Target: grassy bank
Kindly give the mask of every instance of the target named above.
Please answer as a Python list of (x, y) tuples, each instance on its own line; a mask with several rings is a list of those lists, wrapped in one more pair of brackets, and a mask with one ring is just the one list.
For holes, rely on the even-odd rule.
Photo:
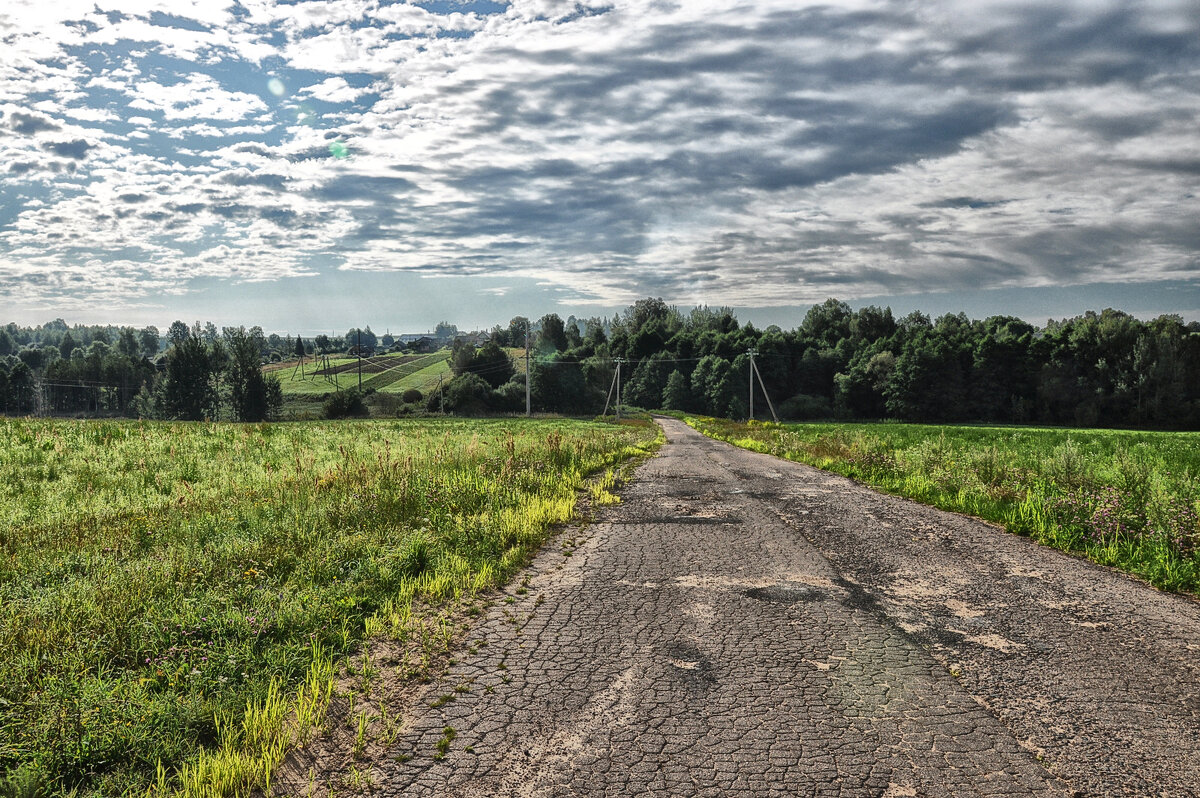
[(652, 425), (562, 421), (452, 420), (256, 425), (0, 420), (0, 771), (8, 773), (7, 791), (117, 795), (144, 792), (222, 795), (260, 785), (284, 749), (320, 723), (336, 662), (370, 631), (409, 617), (419, 607), (494, 586), (521, 565), (554, 525), (569, 518), (585, 476), (646, 453), (659, 438)]
[(1008, 530), (1140, 576), (1162, 589), (1197, 592), (1200, 588), (1200, 433), (1191, 433), (891, 424), (747, 424), (700, 417), (686, 417), (688, 424), (709, 436), (848, 476), (890, 493), (1003, 524)]

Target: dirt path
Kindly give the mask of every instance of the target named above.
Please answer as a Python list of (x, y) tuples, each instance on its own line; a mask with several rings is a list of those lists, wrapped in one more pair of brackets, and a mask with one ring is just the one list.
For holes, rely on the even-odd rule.
[(572, 557), (550, 546), (535, 561), (526, 591), (492, 607), (442, 685), (431, 685), (373, 778), (378, 792), (388, 796), (622, 795), (851, 796), (1088, 795), (1189, 796), (1200, 792), (1200, 602), (1172, 596), (982, 524), (869, 491), (845, 479), (706, 439), (676, 421), (663, 421), (670, 443), (642, 468), (622, 503), (580, 534)]

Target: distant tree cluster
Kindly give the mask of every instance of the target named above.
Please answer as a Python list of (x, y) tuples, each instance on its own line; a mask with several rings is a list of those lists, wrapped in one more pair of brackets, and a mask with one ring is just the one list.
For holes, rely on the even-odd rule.
[[(960, 312), (933, 320), (918, 311), (896, 320), (890, 309), (870, 306), (856, 310), (834, 298), (812, 308), (795, 330), (740, 325), (730, 309), (695, 308), (686, 314), (658, 299), (639, 300), (614, 320), (563, 321), (553, 313), (532, 324), (522, 317), (492, 331), (492, 342), (523, 347), (526, 330), (531, 330), (535, 355), (530, 370), (533, 408), (541, 412), (590, 413), (601, 410), (611, 386), (615, 358), (622, 358), (622, 402), (643, 408), (680, 410), (735, 418), (748, 416), (749, 350), (757, 350), (757, 366), (781, 416), (794, 419), (853, 418), (938, 422), (967, 421), (1093, 426), (1200, 427), (1200, 325), (1167, 314), (1147, 323), (1111, 308), (1038, 327), (1008, 315), (973, 321)], [(524, 408), (524, 374), (502, 384), (484, 378), (487, 365), (474, 366), (476, 354), (465, 348), (455, 353), (456, 377), (444, 393), (447, 409), (511, 411)]]
[(283, 404), (282, 389), (278, 378), (262, 373), (263, 342), (261, 330), (253, 327), (249, 332), (243, 327), (224, 327), (219, 337), (210, 340), (195, 331), (173, 338), (165, 360), (165, 369), (159, 380), (141, 395), (140, 414), (148, 417), (180, 420), (227, 419), (250, 422), (264, 421), (278, 416)]
[[(264, 375), (261, 366), (272, 350), (261, 328), (227, 328), (219, 332), (213, 323), (189, 325), (176, 320), (162, 336), (156, 327), (70, 326), (60, 319), (31, 329), (13, 324), (0, 328), (0, 411), (16, 414), (30, 413), (128, 415), (175, 419), (230, 419), (256, 421), (276, 416), (283, 402), (279, 381)], [(297, 354), (304, 342), (288, 338), (279, 345)]]
[(37, 327), (22, 327), (11, 323), (0, 329), (0, 410), (7, 413), (55, 412), (121, 414), (128, 413), (143, 383), (154, 376), (155, 368), (152, 361), (160, 352), (160, 337), (157, 328), (151, 326), (139, 330), (131, 327), (68, 325), (61, 318)]

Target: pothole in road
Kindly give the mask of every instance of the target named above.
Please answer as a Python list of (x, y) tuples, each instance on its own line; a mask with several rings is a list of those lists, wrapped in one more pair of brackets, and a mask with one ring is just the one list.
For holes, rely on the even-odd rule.
[(824, 600), (826, 596), (825, 592), (811, 586), (797, 583), (783, 583), (748, 589), (744, 593), (747, 597), (761, 601), (779, 604), (791, 604)]
[(693, 644), (681, 642), (677, 642), (669, 645), (666, 652), (668, 661), (691, 689), (706, 689), (716, 684), (716, 680), (711, 663)]

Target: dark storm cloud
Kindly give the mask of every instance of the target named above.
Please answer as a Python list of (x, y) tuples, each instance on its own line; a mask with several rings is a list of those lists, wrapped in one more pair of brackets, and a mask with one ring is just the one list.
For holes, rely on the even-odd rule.
[(1199, 10), (1193, 3), (1192, 25), (1169, 33), (1153, 30), (1155, 9), (1144, 7), (1128, 7), (1087, 14), (1075, 8), (1047, 4), (1043, 6), (1024, 6), (1009, 12), (1009, 18), (989, 27), (983, 34), (963, 36), (954, 43), (954, 54), (975, 63), (988, 55), (1002, 55), (1005, 66), (987, 69), (978, 64), (951, 71), (952, 75), (982, 89), (1026, 92), (1045, 90), (1065, 86), (1102, 86), (1119, 80), (1136, 83), (1158, 78), (1161, 74), (1186, 71), (1200, 55)]
[(233, 186), (255, 186), (280, 191), (285, 189), (287, 181), (286, 175), (265, 173), (251, 173), (246, 170), (239, 170), (221, 176), (220, 182)]
[(13, 112), (8, 119), (8, 125), (15, 133), (32, 136), (40, 132), (61, 130), (61, 126), (52, 120), (40, 116), (19, 112)]
[(43, 148), (61, 157), (68, 158), (75, 160), (81, 160), (86, 159), (88, 152), (96, 146), (83, 139), (78, 139), (73, 141), (51, 142), (44, 142), (42, 145)]
[(412, 181), (399, 177), (366, 177), (355, 175), (343, 175), (326, 181), (312, 192), (313, 196), (326, 201), (337, 201), (351, 199), (376, 202), (386, 206), (394, 204), (399, 196), (410, 192), (415, 186)]

